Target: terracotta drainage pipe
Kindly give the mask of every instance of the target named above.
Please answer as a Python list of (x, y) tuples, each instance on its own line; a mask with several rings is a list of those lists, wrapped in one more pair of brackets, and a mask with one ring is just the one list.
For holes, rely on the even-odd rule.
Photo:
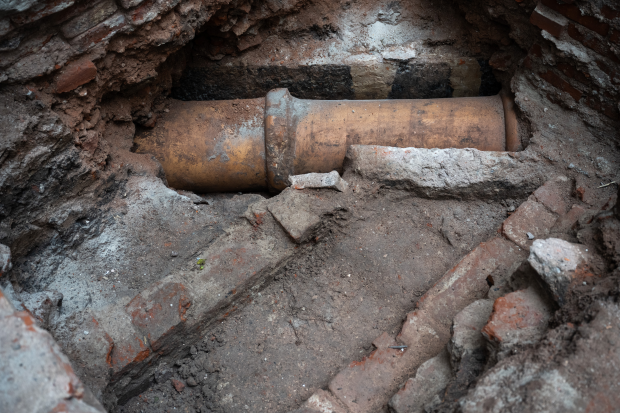
[(433, 99), (393, 100), (357, 100), (335, 101), (305, 100), (292, 97), (286, 89), (274, 89), (263, 98), (228, 101), (174, 101), (169, 112), (158, 122), (158, 126), (137, 136), (135, 140), (137, 152), (152, 154), (162, 163), (170, 187), (203, 193), (210, 192), (268, 189), (273, 192), (285, 189), (289, 175), (313, 172), (328, 172), (342, 169), (347, 147), (353, 144), (430, 148), (474, 148), (487, 151), (505, 151), (508, 145), (518, 141), (516, 117), (509, 98), (503, 104), (501, 96)]

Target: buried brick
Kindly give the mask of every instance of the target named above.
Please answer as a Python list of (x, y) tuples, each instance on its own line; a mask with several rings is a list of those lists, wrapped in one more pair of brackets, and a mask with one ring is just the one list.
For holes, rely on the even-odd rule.
[(368, 356), (357, 362), (353, 362), (346, 368), (340, 371), (329, 384), (329, 389), (348, 409), (351, 413), (376, 411), (384, 405), (397, 387), (404, 372), (403, 368), (406, 363), (402, 363), (403, 359), (407, 354), (409, 350), (392, 349), (388, 347), (397, 344), (386, 332), (373, 343), (377, 348)]
[(529, 249), (533, 241), (528, 233), (534, 238), (538, 238), (546, 236), (557, 220), (557, 215), (549, 211), (543, 204), (536, 201), (531, 197), (517, 209), (516, 212), (506, 219), (502, 225), (502, 231), (503, 235), (524, 249)]
[[(378, 349), (359, 362), (354, 362), (339, 372), (329, 385), (329, 389), (352, 413), (371, 412), (384, 408), (401, 383), (408, 377), (425, 361), (437, 355), (450, 339), (450, 328), (453, 317), (470, 303), (485, 296), (490, 288), (486, 278), (492, 274), (498, 279), (506, 278), (517, 268), (526, 257), (525, 252), (509, 241), (498, 237), (486, 243), (482, 243), (450, 270), (418, 301), (418, 309), (408, 314), (399, 335), (394, 341), (385, 333), (373, 343)], [(393, 343), (404, 343), (408, 348), (403, 351), (388, 348)]]
[(552, 311), (542, 295), (531, 287), (524, 290), (520, 290), (506, 295), (495, 300), (493, 307), (493, 312), (487, 325), (483, 328), (482, 332), (495, 351), (494, 358), (500, 359), (506, 356), (510, 350), (517, 346), (535, 343), (541, 338), (547, 327), (547, 323)]
[(134, 298), (126, 307), (126, 311), (130, 316), (134, 325), (148, 341), (153, 351), (159, 351), (162, 345), (161, 341), (166, 334), (174, 332), (175, 328), (180, 324), (186, 321), (185, 314), (188, 309), (191, 305), (189, 294), (183, 284), (168, 282), (166, 283), (158, 283), (154, 286), (142, 292)]
[(83, 59), (69, 64), (56, 79), (56, 92), (61, 93), (68, 92), (77, 88), (78, 87), (91, 81), (96, 77), (97, 69), (93, 62), (87, 59)]

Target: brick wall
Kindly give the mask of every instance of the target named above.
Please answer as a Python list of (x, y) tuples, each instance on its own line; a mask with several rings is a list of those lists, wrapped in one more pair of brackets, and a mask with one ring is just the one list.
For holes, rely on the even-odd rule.
[[(532, 45), (523, 63), (524, 68), (529, 71), (529, 78), (542, 89), (544, 88), (549, 99), (568, 108), (576, 108), (580, 105), (584, 105), (608, 121), (620, 121), (619, 101), (620, 97), (620, 5), (605, 4), (599, 8), (594, 2), (578, 1), (540, 0), (530, 17), (530, 22), (541, 30), (541, 38)], [(580, 111), (585, 114), (591, 111)]]

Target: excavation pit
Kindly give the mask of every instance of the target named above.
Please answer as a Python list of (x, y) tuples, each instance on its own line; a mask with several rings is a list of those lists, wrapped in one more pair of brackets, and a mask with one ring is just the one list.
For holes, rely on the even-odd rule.
[[(0, 385), (0, 411), (169, 412), (377, 412), (514, 410), (543, 411), (604, 410), (617, 405), (618, 277), (619, 252), (618, 47), (620, 11), (612, 2), (541, 0), (376, 2), (372, 1), (79, 1), (13, 3), (0, 7), (0, 332)], [(422, 103), (446, 108), (455, 102), (493, 102), (459, 117), (442, 116), (462, 109), (452, 107), (432, 118), (416, 118)], [(369, 120), (361, 115), (377, 104), (396, 109)], [(309, 172), (333, 173), (329, 176), (314, 176), (290, 186), (289, 177)], [(229, 143), (249, 137), (243, 157)], [(325, 127), (338, 117), (347, 127)], [(238, 133), (252, 119), (253, 129)], [(168, 163), (173, 152), (178, 170)]]

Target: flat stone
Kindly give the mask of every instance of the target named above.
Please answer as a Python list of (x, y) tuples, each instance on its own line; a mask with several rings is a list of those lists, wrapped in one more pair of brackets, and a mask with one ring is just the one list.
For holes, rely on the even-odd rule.
[(591, 254), (584, 245), (574, 244), (560, 239), (552, 238), (544, 240), (536, 240), (531, 247), (528, 261), (532, 267), (540, 276), (552, 294), (553, 298), (560, 306), (564, 304), (566, 299), (566, 295), (571, 284), (579, 267), (588, 262), (588, 259)]
[(448, 344), (448, 349), (450, 353), (450, 358), (453, 369), (455, 373), (459, 370), (461, 361), (463, 358), (472, 353), (486, 349), (486, 340), (482, 334), (482, 330), (486, 325), (493, 310), (493, 300), (485, 299), (475, 301), (466, 307), (454, 317), (452, 328), (452, 336)]
[(528, 250), (534, 241), (528, 238), (528, 232), (534, 236), (534, 239), (546, 236), (557, 220), (557, 215), (551, 212), (542, 204), (532, 199), (528, 199), (509, 217), (505, 220), (502, 226), (502, 234), (506, 237), (522, 248)]
[(268, 204), (268, 209), (273, 216), (296, 243), (301, 243), (309, 240), (312, 235), (314, 230), (320, 225), (321, 221), (319, 216), (309, 211), (309, 206), (304, 204), (300, 198), (294, 197), (289, 191), (288, 194), (286, 189), (278, 198)]
[(404, 386), (391, 398), (389, 405), (392, 410), (396, 413), (425, 413), (424, 406), (431, 402), (435, 395), (443, 391), (452, 377), (449, 353), (445, 350), (438, 355), (425, 362), (418, 368), (415, 376), (408, 379)]
[(497, 299), (493, 306), (493, 312), (482, 332), (494, 351), (493, 358), (502, 359), (516, 346), (532, 344), (538, 341), (546, 331), (548, 323), (552, 310), (540, 293), (532, 287), (511, 293)]
[(430, 198), (447, 197), (457, 197), (463, 199), (513, 198), (528, 195), (538, 187), (543, 178), (536, 168), (528, 167), (529, 163), (538, 162), (534, 159), (511, 157), (507, 152), (480, 151), (475, 149), (443, 149), (401, 148), (374, 146), (353, 145), (348, 148), (345, 163), (347, 172), (360, 175), (366, 179), (413, 192), (417, 195)]
[(0, 276), (12, 269), (11, 256), (11, 251), (9, 247), (5, 245), (1, 244), (0, 245)]
[(317, 188), (334, 189), (343, 192), (347, 189), (348, 183), (341, 178), (337, 171), (333, 171), (329, 173), (310, 173), (306, 174), (289, 176), (289, 181), (293, 189)]

